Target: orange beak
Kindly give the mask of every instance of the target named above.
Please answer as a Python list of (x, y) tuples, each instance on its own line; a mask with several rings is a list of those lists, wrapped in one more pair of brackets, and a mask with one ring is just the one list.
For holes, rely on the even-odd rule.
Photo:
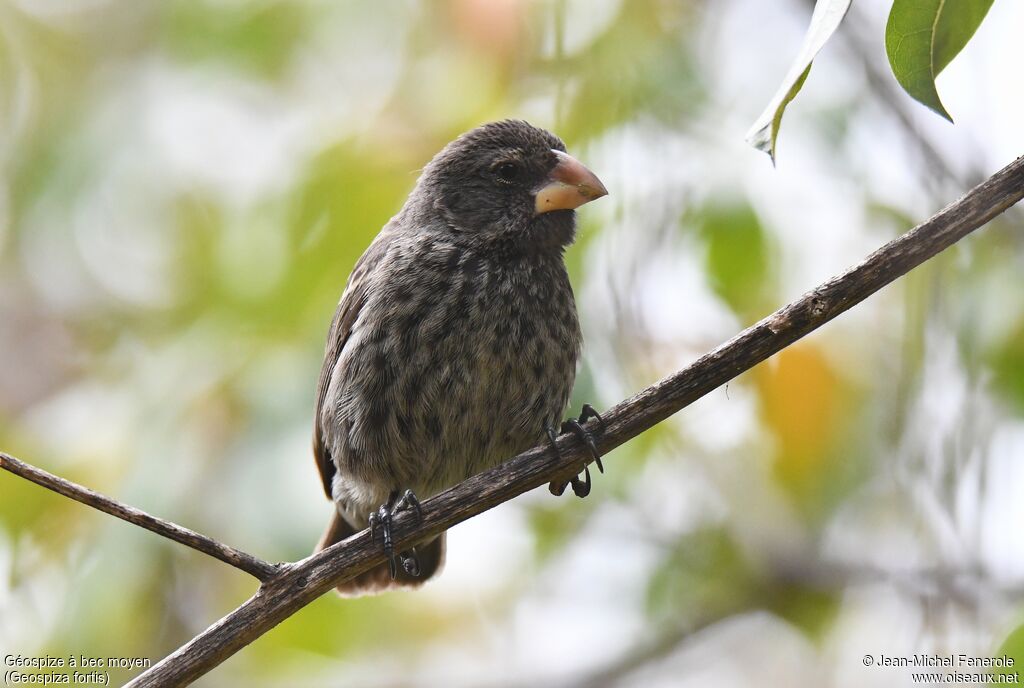
[(547, 183), (535, 193), (535, 213), (539, 214), (555, 210), (573, 209), (608, 194), (607, 189), (594, 173), (577, 160), (565, 153), (557, 150), (551, 150), (558, 157), (558, 162), (549, 174)]

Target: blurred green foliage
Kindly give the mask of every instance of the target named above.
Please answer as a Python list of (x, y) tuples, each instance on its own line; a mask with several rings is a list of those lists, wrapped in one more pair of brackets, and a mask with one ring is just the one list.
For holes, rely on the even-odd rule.
[(736, 313), (743, 315), (745, 321), (752, 322), (763, 316), (776, 301), (770, 272), (775, 262), (771, 253), (771, 241), (752, 208), (744, 204), (714, 204), (695, 213), (699, 228), (699, 235), (705, 246), (705, 269), (712, 287)]
[[(1008, 679), (1003, 683), (1008, 683), (1012, 680), (1019, 681), (1021, 668), (1024, 664), (1024, 624), (1013, 629), (994, 653), (993, 657), (1008, 657), (1013, 661), (1013, 665), (1000, 668), (993, 672), (996, 676), (1004, 676)], [(992, 681), (989, 685), (995, 685), (997, 681)]]
[(719, 528), (707, 528), (690, 533), (676, 541), (649, 580), (646, 603), (648, 612), (655, 622), (677, 624), (681, 618), (694, 617), (702, 621), (727, 616), (744, 608), (744, 604), (749, 604), (755, 581), (754, 575), (729, 533)]
[(1009, 402), (1014, 405), (1018, 413), (1024, 413), (1024, 319), (1022, 319), (993, 350), (989, 359), (994, 374), (993, 383), (996, 390)]
[(269, 78), (280, 77), (295, 53), (299, 43), (308, 32), (310, 17), (306, 6), (301, 3), (279, 2), (231, 3), (184, 0), (165, 3), (164, 14), (158, 21), (161, 37), (170, 55), (184, 62), (201, 62), (224, 63)]

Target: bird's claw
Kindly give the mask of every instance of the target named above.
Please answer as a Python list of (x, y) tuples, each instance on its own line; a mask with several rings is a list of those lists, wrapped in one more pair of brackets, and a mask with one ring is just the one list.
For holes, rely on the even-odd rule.
[(417, 520), (422, 519), (422, 512), (421, 505), (418, 499), (411, 489), (407, 489), (400, 498), (394, 501), (391, 508), (392, 514), (398, 513), (402, 511), (411, 510), (415, 512)]
[[(599, 413), (589, 404), (583, 404), (579, 418), (574, 423), (581, 426), (587, 423), (588, 420), (592, 418), (596, 420), (598, 425), (598, 433), (603, 434), (605, 430), (605, 422)], [(584, 428), (581, 427), (582, 431), (585, 436), (585, 441), (589, 449), (600, 472), (604, 472), (603, 465), (592, 434)]]
[(377, 529), (381, 528), (383, 550), (388, 560), (391, 578), (394, 580), (397, 576), (398, 561), (401, 561), (402, 569), (409, 575), (416, 577), (420, 572), (420, 566), (414, 548), (404, 552), (395, 553), (393, 543), (391, 528), (393, 517), (400, 512), (409, 510), (414, 511), (417, 520), (422, 518), (420, 502), (411, 490), (406, 490), (399, 499), (397, 490), (392, 492), (388, 502), (380, 506), (377, 511), (370, 514), (368, 521), (371, 534), (371, 538), (375, 538)]
[[(589, 404), (584, 404), (581, 414), (578, 419), (571, 419), (562, 423), (561, 433), (571, 432), (581, 440), (590, 452), (592, 459), (603, 474), (603, 465), (592, 434), (583, 425), (591, 418), (598, 420), (599, 432), (603, 432), (605, 427), (604, 421), (594, 408)], [(583, 471), (584, 479), (580, 479), (578, 474), (573, 476), (567, 481), (560, 480), (552, 481), (549, 485), (550, 492), (557, 496), (563, 494), (567, 485), (571, 485), (574, 493), (580, 498), (585, 497), (590, 493), (592, 484), (588, 463), (584, 463)], [(545, 430), (552, 449), (556, 455), (560, 454), (557, 445), (557, 434), (552, 426), (547, 426)]]

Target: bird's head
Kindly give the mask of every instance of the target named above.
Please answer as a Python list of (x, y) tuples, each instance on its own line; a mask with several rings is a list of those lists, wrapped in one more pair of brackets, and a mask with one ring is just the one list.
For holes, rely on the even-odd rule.
[(464, 134), (445, 147), (425, 168), (419, 186), (431, 200), (434, 211), (441, 214), (450, 230), (476, 240), (510, 242), (524, 249), (560, 249), (572, 242), (575, 230), (575, 208), (607, 194), (606, 188), (592, 172), (565, 152), (563, 141), (549, 132), (519, 120), (505, 120), (484, 125)]

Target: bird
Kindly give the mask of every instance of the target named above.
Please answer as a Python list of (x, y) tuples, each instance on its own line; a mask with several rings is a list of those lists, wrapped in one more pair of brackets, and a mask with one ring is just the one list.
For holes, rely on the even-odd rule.
[[(446, 547), (444, 534), (395, 554), (390, 535), (390, 517), (406, 508), (419, 512), (419, 502), (548, 439), (556, 453), (556, 428), (569, 401), (583, 340), (563, 253), (576, 237), (576, 208), (609, 193), (597, 176), (572, 156), (558, 136), (521, 120), (504, 120), (481, 125), (448, 143), (424, 168), (401, 210), (382, 228), (351, 271), (329, 329), (316, 398), (312, 449), (325, 493), (335, 506), (329, 526), (317, 546), (317, 552), (366, 528), (381, 532), (387, 561), (336, 587), (346, 597), (417, 587), (441, 571)], [(592, 435), (581, 423), (599, 415), (587, 404), (581, 417), (560, 426), (579, 435), (601, 466)], [(584, 462), (585, 482), (577, 476), (550, 486), (559, 495), (569, 481), (579, 497), (590, 491), (590, 474)]]

